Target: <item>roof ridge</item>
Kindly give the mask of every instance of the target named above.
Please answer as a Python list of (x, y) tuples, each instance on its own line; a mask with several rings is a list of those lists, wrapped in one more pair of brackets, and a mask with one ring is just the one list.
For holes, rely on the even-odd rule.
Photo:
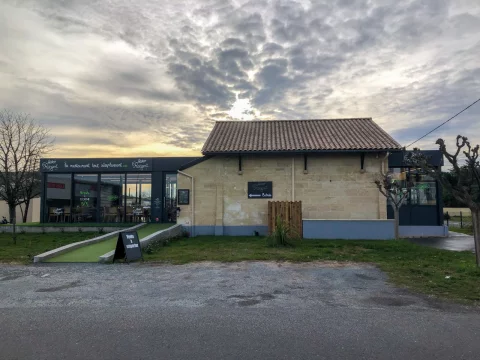
[(373, 118), (371, 117), (364, 117), (360, 118), (330, 118), (308, 119), (283, 119), (261, 120), (215, 120), (215, 123), (242, 123), (263, 122), (283, 122), (292, 121), (296, 122), (305, 121), (329, 121), (350, 120), (373, 120)]

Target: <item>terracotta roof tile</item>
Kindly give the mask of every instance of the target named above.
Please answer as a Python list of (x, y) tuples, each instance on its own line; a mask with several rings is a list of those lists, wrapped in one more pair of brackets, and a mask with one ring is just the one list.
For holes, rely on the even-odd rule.
[(202, 151), (204, 155), (210, 154), (234, 152), (300, 151), (343, 150), (387, 150), (400, 149), (401, 145), (391, 137), (370, 118), (356, 118), (354, 119), (329, 119), (307, 120), (282, 120), (260, 121), (221, 121), (217, 122), (204, 145)]

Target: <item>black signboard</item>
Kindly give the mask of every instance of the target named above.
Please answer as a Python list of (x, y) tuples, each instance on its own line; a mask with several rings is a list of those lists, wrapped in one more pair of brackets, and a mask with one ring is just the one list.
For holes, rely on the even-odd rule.
[(189, 189), (179, 189), (178, 191), (177, 204), (180, 205), (189, 205)]
[(248, 198), (251, 199), (260, 198), (265, 199), (269, 199), (273, 197), (272, 186), (272, 182), (270, 181), (266, 181), (264, 182), (248, 182)]
[(118, 233), (119, 234), (113, 260), (114, 263), (116, 259), (124, 259), (127, 263), (141, 258), (143, 261), (143, 257), (139, 240), (138, 235), (136, 231), (126, 231)]
[(41, 172), (122, 172), (128, 171), (135, 172), (152, 171), (152, 158), (107, 158), (105, 159), (40, 159), (40, 166)]

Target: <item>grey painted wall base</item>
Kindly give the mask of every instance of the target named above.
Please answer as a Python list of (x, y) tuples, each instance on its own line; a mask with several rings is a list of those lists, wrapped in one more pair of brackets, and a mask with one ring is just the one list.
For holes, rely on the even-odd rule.
[(404, 238), (417, 237), (449, 237), (449, 231), (448, 226), (442, 225), (444, 226), (400, 226), (399, 229), (400, 237)]
[(56, 249), (51, 250), (47, 252), (34, 256), (34, 263), (42, 262), (48, 259), (82, 247), (105, 240), (113, 235), (118, 234), (120, 231), (135, 230), (147, 224), (140, 224), (129, 228), (123, 228), (120, 230), (111, 232), (101, 236), (86, 240), (66, 245)]
[[(17, 233), (41, 233), (76, 232), (98, 232), (101, 230), (111, 232), (128, 229), (126, 227), (111, 227), (93, 226), (89, 227), (75, 226), (67, 226), (63, 227), (57, 226), (25, 226), (17, 225), (16, 230)], [(13, 229), (12, 225), (2, 225), (0, 228), (0, 232), (5, 233), (12, 233)]]
[[(183, 229), (181, 225), (175, 225), (167, 229), (161, 230), (152, 234), (151, 234), (140, 240), (140, 244), (141, 248), (144, 248), (150, 244), (154, 243), (158, 241), (173, 238), (182, 235)], [(108, 263), (112, 262), (115, 251), (115, 249), (99, 257), (99, 263)]]
[(200, 226), (195, 226), (192, 233), (192, 227), (183, 225), (184, 229), (189, 232), (191, 237), (200, 236), (255, 236), (256, 231), (260, 236), (264, 236), (268, 234), (268, 226), (261, 225), (241, 226), (216, 226), (212, 225)]
[[(394, 227), (394, 220), (313, 220), (303, 220), (303, 238), (308, 239), (343, 239), (366, 240), (391, 240), (395, 238)], [(251, 226), (195, 226), (192, 234), (192, 227), (183, 225), (183, 228), (190, 233), (190, 236), (254, 236), (256, 231), (261, 236), (266, 236), (268, 233), (268, 226), (261, 225)], [(399, 231), (400, 237), (404, 238), (415, 237), (443, 237), (448, 236), (448, 226), (400, 226)]]
[(394, 220), (303, 220), (303, 237), (306, 239), (351, 239), (374, 240), (387, 240), (394, 239)]

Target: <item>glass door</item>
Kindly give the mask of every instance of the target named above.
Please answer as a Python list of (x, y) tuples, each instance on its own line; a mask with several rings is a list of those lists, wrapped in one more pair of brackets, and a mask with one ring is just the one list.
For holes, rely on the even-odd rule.
[(165, 178), (164, 185), (165, 183), (164, 194), (164, 200), (163, 222), (176, 222), (176, 218), (177, 212), (176, 210), (177, 206), (177, 173), (169, 173), (165, 174)]

